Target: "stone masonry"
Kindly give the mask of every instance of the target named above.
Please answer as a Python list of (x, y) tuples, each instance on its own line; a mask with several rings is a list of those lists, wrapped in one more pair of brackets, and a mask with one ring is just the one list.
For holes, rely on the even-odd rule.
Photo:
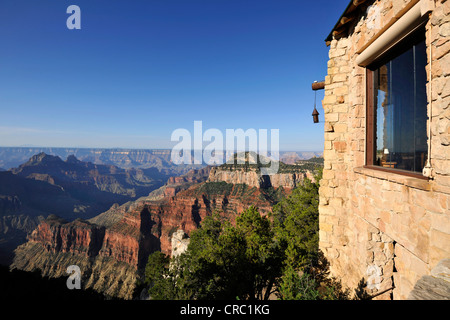
[(320, 188), (320, 247), (330, 262), (332, 274), (341, 279), (345, 286), (354, 289), (363, 278), (367, 285), (368, 293), (373, 295), (386, 290), (384, 294), (379, 295), (376, 299), (407, 299), (419, 279), (430, 274), (431, 270), (442, 260), (450, 257), (450, 53), (450, 0), (431, 0), (427, 2), (432, 8), (426, 27), (426, 39), (428, 62), (432, 61), (431, 75), (427, 65), (428, 113), (431, 117), (431, 137), (427, 138), (431, 146), (431, 164), (433, 168), (433, 179), (427, 180), (365, 168), (365, 68), (358, 66), (355, 61), (358, 50), (418, 1), (398, 0), (366, 1), (362, 13), (355, 19), (346, 35), (333, 38), (329, 46), (328, 74), (325, 79), (325, 95), (322, 102), (325, 116), (324, 170)]

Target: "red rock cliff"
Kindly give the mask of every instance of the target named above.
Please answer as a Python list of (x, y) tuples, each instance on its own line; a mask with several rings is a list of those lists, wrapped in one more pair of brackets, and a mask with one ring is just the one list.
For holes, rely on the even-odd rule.
[(50, 217), (39, 224), (37, 228), (32, 232), (28, 238), (30, 242), (40, 243), (48, 251), (53, 253), (60, 252), (70, 252), (88, 257), (92, 257), (97, 255), (102, 243), (105, 231), (104, 227), (89, 224), (89, 223), (81, 220), (77, 220), (67, 223), (63, 220)]
[(189, 235), (193, 230), (197, 229), (204, 218), (216, 211), (234, 223), (236, 216), (251, 205), (257, 206), (262, 214), (268, 213), (274, 203), (273, 194), (268, 194), (262, 189), (242, 184), (231, 184), (224, 182), (203, 182), (181, 191), (174, 196), (155, 201), (149, 200), (145, 198), (119, 206), (114, 206), (106, 212), (88, 221), (77, 220), (70, 223), (53, 217), (42, 222), (31, 234), (28, 242), (17, 249), (13, 267), (30, 271), (38, 268), (45, 271), (45, 275), (54, 276), (63, 275), (68, 265), (73, 264), (84, 266), (85, 277), (89, 279), (89, 286), (112, 295), (120, 297), (130, 297), (140, 270), (144, 268), (149, 254), (157, 249), (171, 255), (171, 235), (180, 228)]

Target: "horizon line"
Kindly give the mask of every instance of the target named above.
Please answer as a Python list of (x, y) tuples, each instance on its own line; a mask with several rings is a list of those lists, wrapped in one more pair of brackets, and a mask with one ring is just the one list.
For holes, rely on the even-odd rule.
[[(0, 145), (0, 148), (11, 148), (34, 149), (86, 149), (109, 150), (172, 150), (172, 148), (163, 148), (159, 147), (147, 148), (120, 147), (75, 147), (69, 146), (65, 147), (43, 146), (4, 146)], [(279, 152), (323, 152), (323, 150), (299, 150), (286, 149), (282, 150), (279, 150)], [(204, 150), (202, 149), (194, 149), (191, 151), (200, 150)], [(247, 149), (243, 151), (236, 151), (239, 152), (247, 152)]]

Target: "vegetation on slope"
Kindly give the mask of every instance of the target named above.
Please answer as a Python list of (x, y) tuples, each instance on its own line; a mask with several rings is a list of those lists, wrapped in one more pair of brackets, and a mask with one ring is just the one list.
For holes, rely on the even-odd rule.
[(241, 213), (234, 225), (215, 214), (203, 220), (200, 228), (192, 232), (189, 247), (185, 253), (171, 260), (161, 252), (156, 252), (150, 255), (146, 269), (145, 282), (150, 288), (149, 293), (152, 299), (233, 299), (250, 300), (254, 299), (265, 300), (275, 296), (279, 299), (344, 299), (348, 297), (348, 293), (342, 290), (338, 282), (328, 277), (327, 264), (318, 248), (318, 199), (319, 175), (315, 178), (316, 183), (307, 180), (290, 195), (274, 207), (271, 216), (262, 216), (256, 207), (250, 207)]
[[(220, 170), (236, 171), (241, 170), (245, 172), (252, 171), (259, 173), (262, 168), (269, 168), (273, 164), (271, 159), (252, 152), (244, 152), (246, 153), (235, 154), (232, 162), (231, 160), (219, 166)], [(277, 172), (281, 174), (292, 173), (303, 173), (307, 171), (316, 171), (323, 167), (323, 157), (314, 157), (307, 160), (299, 160), (294, 164), (287, 164), (277, 160), (278, 168)]]

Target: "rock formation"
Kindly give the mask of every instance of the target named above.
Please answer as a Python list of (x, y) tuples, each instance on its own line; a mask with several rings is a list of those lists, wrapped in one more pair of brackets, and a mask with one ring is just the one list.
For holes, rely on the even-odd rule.
[(167, 181), (165, 185), (154, 191), (149, 194), (146, 198), (148, 200), (160, 200), (166, 197), (173, 197), (179, 192), (188, 188), (194, 184), (204, 182), (208, 179), (210, 172), (211, 168), (212, 167), (208, 166), (200, 169), (193, 169), (189, 171), (183, 175), (174, 177), (170, 177)]
[(254, 179), (253, 173), (245, 173), (241, 180), (231, 172), (222, 173), (216, 168), (206, 168), (202, 170), (193, 171), (182, 177), (171, 178), (165, 186), (145, 197), (120, 205), (114, 205), (107, 211), (87, 221), (80, 219), (70, 222), (52, 216), (41, 222), (28, 238), (28, 242), (18, 247), (12, 268), (28, 271), (40, 269), (45, 276), (66, 276), (65, 271), (70, 264), (78, 265), (82, 271), (82, 283), (85, 288), (92, 288), (109, 296), (128, 299), (132, 298), (137, 279), (141, 277), (150, 253), (159, 250), (170, 255), (177, 255), (186, 250), (191, 232), (199, 227), (204, 218), (216, 212), (234, 223), (236, 216), (251, 205), (257, 206), (262, 214), (267, 214), (283, 194), (288, 194), (293, 186), (299, 183), (304, 177), (303, 173), (291, 173), (281, 177), (272, 177), (270, 187)]
[(223, 181), (229, 183), (235, 183), (246, 184), (251, 187), (264, 188), (272, 187), (277, 188), (281, 187), (289, 189), (293, 189), (303, 181), (305, 177), (312, 179), (310, 172), (301, 173), (303, 172), (281, 173), (273, 175), (267, 175), (261, 176), (257, 170), (258, 169), (249, 169), (227, 170), (220, 167), (214, 167), (211, 171), (208, 181), (213, 182), (218, 182)]
[(31, 156), (27, 161), (16, 168), (0, 172), (0, 264), (10, 264), (13, 250), (26, 240), (26, 235), (30, 233), (42, 219), (53, 213), (70, 221), (78, 218), (89, 219), (107, 210), (115, 203), (121, 204), (145, 195), (161, 186), (168, 176), (160, 172), (156, 168), (140, 169), (122, 169), (112, 165), (100, 165), (81, 161), (71, 154), (65, 162), (56, 156), (41, 153)]
[[(66, 276), (65, 271), (70, 264), (78, 265), (82, 271), (85, 287), (101, 291), (110, 296), (128, 299), (132, 297), (135, 281), (140, 275), (151, 252), (159, 250), (167, 254), (172, 254), (172, 248), (183, 250), (186, 245), (186, 241), (178, 230), (188, 235), (199, 226), (202, 220), (216, 210), (233, 222), (236, 215), (253, 204), (260, 207), (261, 212), (266, 213), (270, 211), (272, 204), (259, 189), (246, 186), (212, 182), (192, 185), (188, 190), (181, 191), (173, 197), (168, 197), (158, 201), (153, 201), (142, 199), (119, 206), (115, 206), (103, 214), (88, 221), (78, 220), (67, 222), (52, 216), (41, 222), (28, 238), (28, 242), (16, 248), (14, 261), (11, 267), (27, 271), (40, 269), (44, 276)], [(114, 284), (113, 288), (106, 288), (106, 284)]]
[(186, 251), (189, 245), (190, 241), (190, 240), (185, 232), (181, 229), (179, 229), (172, 235), (171, 246), (172, 257), (175, 257), (180, 255)]
[(82, 220), (77, 220), (70, 222), (52, 216), (41, 222), (28, 238), (29, 241), (16, 249), (14, 261), (11, 267), (26, 271), (41, 270), (42, 276), (58, 277), (67, 276), (66, 270), (69, 265), (77, 265), (82, 272), (82, 282), (83, 288), (92, 288), (103, 293), (107, 296), (119, 298), (131, 298), (138, 274), (137, 270), (140, 261), (144, 261), (145, 257), (140, 260), (142, 253), (146, 250), (150, 250), (154, 244), (147, 231), (140, 232), (141, 229), (147, 229), (140, 225), (150, 219), (141, 217), (147, 213), (143, 208), (141, 212), (132, 210), (124, 212), (122, 219), (108, 228)]
[[(314, 169), (322, 164), (312, 161), (308, 161), (296, 160), (300, 163), (288, 165), (282, 162), (278, 162), (276, 174), (268, 175), (263, 175), (261, 169), (265, 165), (259, 162), (259, 156), (251, 153), (239, 154), (235, 156), (234, 163), (228, 163), (212, 168), (209, 175), (208, 182), (224, 182), (236, 184), (245, 184), (252, 187), (267, 189), (272, 187), (277, 188), (281, 187), (287, 189), (292, 189), (301, 183), (305, 178), (314, 179), (311, 169)], [(264, 161), (271, 161), (267, 157)], [(314, 158), (310, 160), (319, 159), (320, 158)], [(243, 163), (237, 161), (241, 160)], [(237, 159), (239, 156), (241, 159)]]
[(25, 162), (33, 156), (42, 152), (48, 155), (57, 156), (62, 159), (66, 159), (72, 155), (84, 162), (89, 162), (100, 165), (112, 165), (120, 168), (127, 169), (135, 168), (142, 169), (153, 168), (167, 175), (181, 175), (192, 169), (202, 167), (198, 165), (176, 165), (171, 162), (171, 150), (151, 149), (142, 150), (134, 149), (106, 149), (84, 148), (41, 148), (33, 147), (29, 148), (13, 147), (0, 147), (0, 166), (7, 169), (16, 167)]
[(51, 184), (60, 186), (67, 190), (75, 189), (90, 189), (99, 196), (102, 196), (98, 191), (120, 195), (130, 198), (134, 198), (148, 194), (148, 192), (161, 186), (168, 176), (160, 173), (156, 168), (144, 169), (123, 169), (116, 166), (95, 164), (78, 160), (75, 156), (70, 155), (65, 162), (57, 156), (53, 156), (42, 152), (33, 156), (26, 162), (17, 167), (10, 170), (13, 174), (26, 178), (38, 180), (47, 182)]

